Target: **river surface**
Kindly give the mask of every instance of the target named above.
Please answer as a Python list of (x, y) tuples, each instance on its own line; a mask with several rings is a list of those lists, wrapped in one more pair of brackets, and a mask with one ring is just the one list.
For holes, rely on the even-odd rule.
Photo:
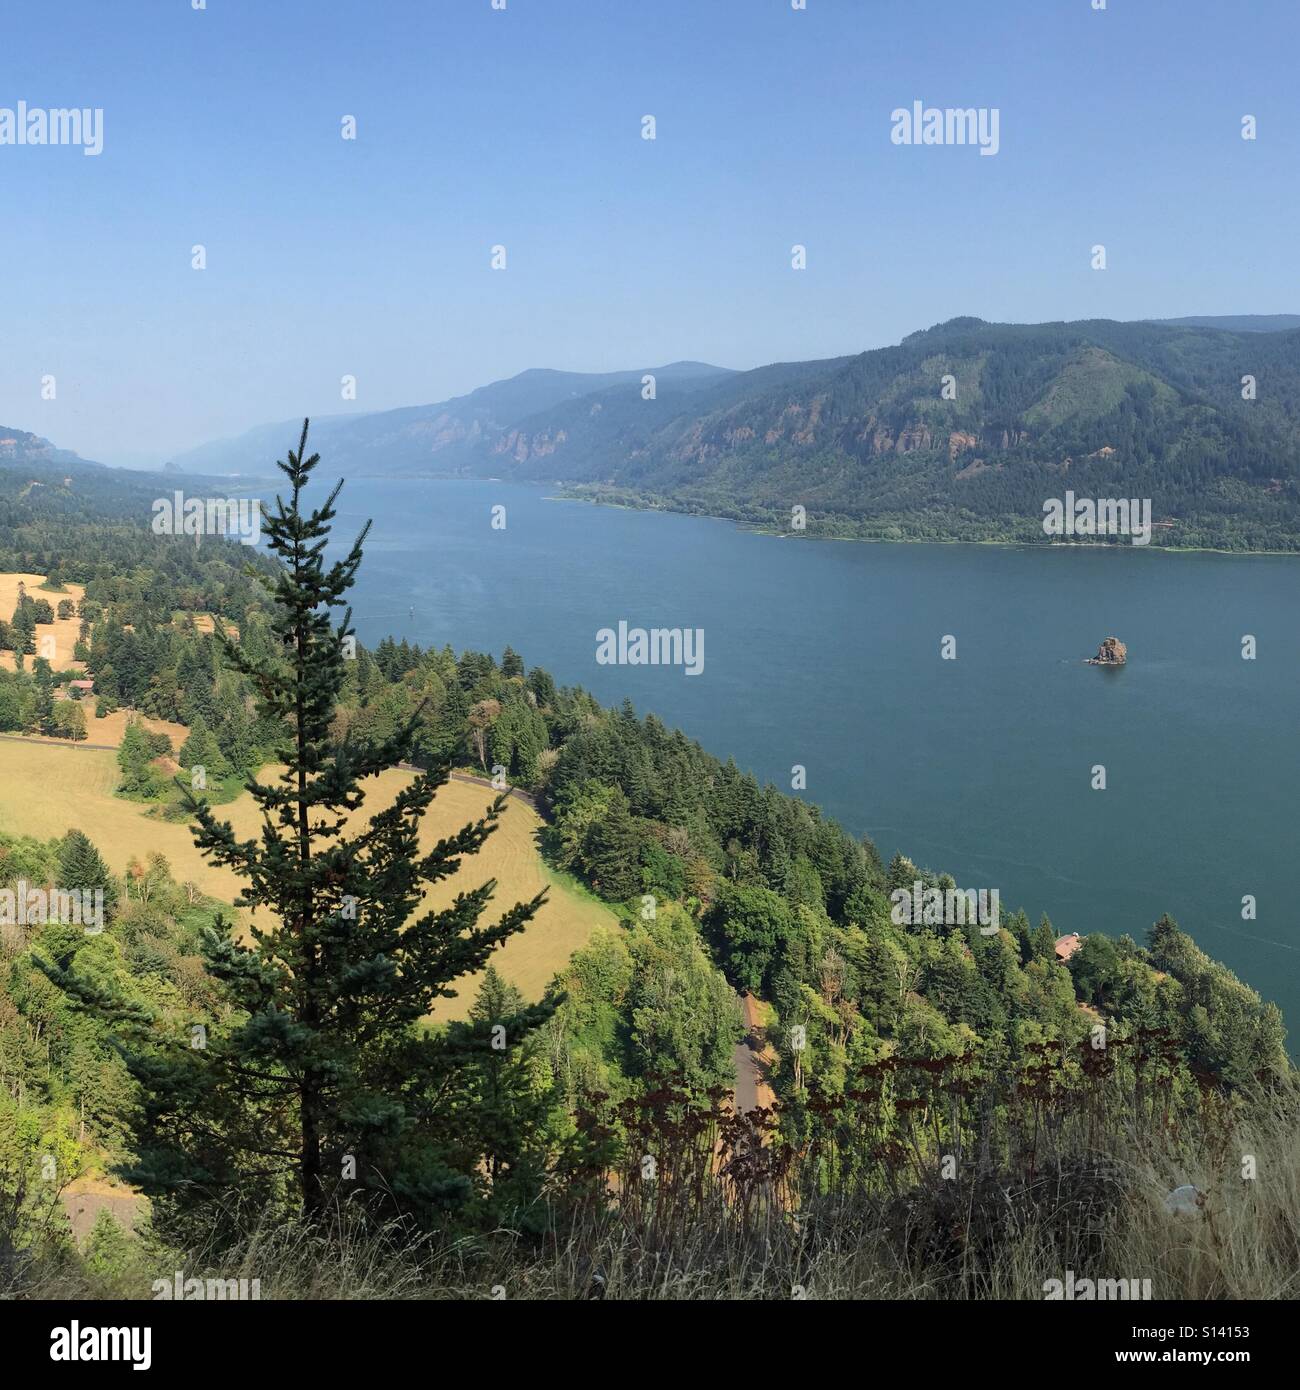
[[(856, 834), (870, 834), (886, 858), (899, 848), (920, 864), (951, 872), (961, 888), (998, 888), (1003, 909), (1049, 914), (1057, 931), (1127, 933), (1137, 938), (1166, 910), (1209, 952), (1282, 1007), (1293, 1032), (1300, 1032), (1300, 931), (1292, 900), (1300, 835), (1297, 694), (1300, 690), (1300, 558), (1159, 553), (1129, 546), (1110, 548), (847, 543), (761, 536), (709, 518), (604, 508), (550, 498), (544, 489), (484, 481), (363, 481), (348, 484), (339, 502), (343, 531), (375, 519), (355, 595), (359, 636), (369, 645), (386, 634), (499, 653), (507, 643), (564, 684), (582, 684), (607, 704), (628, 698), (759, 777), (790, 791), (794, 766), (806, 768), (807, 796)], [(627, 627), (703, 629), (703, 670), (690, 676), (681, 666), (598, 664), (598, 631)], [(1128, 644), (1129, 664), (1115, 671), (1082, 664), (1110, 634)], [(1256, 898), (1256, 919), (1243, 919), (1242, 896)], [(1256, 639), (1256, 659), (1242, 659), (1245, 636)], [(1095, 766), (1105, 767), (1105, 790), (1094, 789)], [(943, 660), (944, 638), (955, 639), (955, 659)]]

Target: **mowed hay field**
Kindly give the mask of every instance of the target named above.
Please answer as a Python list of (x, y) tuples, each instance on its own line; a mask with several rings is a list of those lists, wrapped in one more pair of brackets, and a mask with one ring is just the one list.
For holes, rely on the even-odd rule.
[[(174, 751), (179, 751), (188, 736), (189, 730), (180, 723), (143, 715), (133, 710), (119, 709), (101, 718), (95, 715), (96, 700), (93, 694), (81, 702), (87, 729), (85, 743), (92, 745), (103, 745), (115, 748), (120, 747), (128, 722), (136, 718), (143, 726), (153, 732), (164, 733), (169, 737)], [(67, 746), (75, 741), (36, 734), (23, 736), (56, 745)]]
[[(45, 575), (25, 573), (0, 573), (0, 617), (8, 623), (18, 605), (18, 587), (20, 582), (24, 584), (29, 597), (48, 601), (55, 612), (61, 599), (69, 599), (76, 605), (84, 595), (84, 586), (67, 582), (62, 592), (43, 591), (40, 587), (45, 581)], [(80, 618), (74, 617), (37, 626), (37, 655), (41, 654), (41, 639), (52, 635), (55, 640), (55, 656), (50, 662), (52, 670), (82, 669), (85, 664), (74, 660), (73, 653), (80, 629)], [(0, 652), (0, 666), (11, 671), (16, 669), (15, 654), (11, 651)], [(34, 657), (28, 656), (25, 668), (30, 671)]]
[(239, 881), (230, 871), (209, 865), (196, 850), (187, 826), (148, 817), (145, 805), (114, 797), (113, 790), (120, 779), (115, 753), (51, 741), (34, 744), (0, 736), (0, 831), (49, 839), (76, 827), (92, 838), (111, 870), (121, 875), (132, 857), (142, 861), (154, 850), (166, 856), (177, 881), (193, 880), (205, 894), (229, 903), (239, 890)]
[[(77, 827), (92, 838), (112, 870), (122, 873), (130, 860), (157, 850), (167, 858), (177, 881), (193, 880), (205, 894), (230, 903), (242, 885), (230, 870), (211, 866), (196, 850), (188, 826), (152, 818), (143, 805), (113, 796), (119, 773), (114, 753), (53, 743), (31, 744), (0, 737), (0, 831), (50, 838)], [(607, 907), (557, 881), (542, 860), (534, 839), (543, 822), (531, 808), (512, 797), (480, 854), (464, 858), (460, 872), (425, 895), (430, 908), (448, 907), (457, 894), (490, 878), (497, 879), (497, 892), (482, 920), (486, 925), (517, 901), (529, 899), (546, 886), (549, 899), (526, 929), (494, 953), (493, 964), (531, 1000), (536, 1000), (575, 950), (586, 944), (596, 927), (617, 925)], [(439, 791), (421, 824), (420, 846), (423, 851), (484, 813), (495, 795), (488, 788), (453, 780)], [(391, 769), (365, 784), (367, 799), (357, 822), (387, 804), (412, 775)], [(218, 811), (241, 839), (259, 835), (260, 817), (251, 797), (246, 793)], [(433, 1012), (438, 1021), (465, 1018), (477, 989), (474, 980), (460, 983), (458, 998), (443, 1001)], [(269, 780), (274, 770), (265, 768), (261, 780)]]

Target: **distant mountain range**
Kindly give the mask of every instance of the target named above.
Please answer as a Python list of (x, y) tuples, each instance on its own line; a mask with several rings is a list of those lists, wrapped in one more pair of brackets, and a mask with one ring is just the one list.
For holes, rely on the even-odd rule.
[[(1300, 549), (1300, 315), (1273, 315), (1134, 322), (1103, 320), (1017, 325), (961, 317), (909, 336), (896, 346), (830, 359), (776, 364), (739, 372), (692, 361), (598, 375), (535, 369), (438, 404), (314, 420), (313, 441), (331, 471), (353, 478), (419, 476), (491, 477), (548, 483), (592, 499), (716, 514), (784, 532), (801, 506), (810, 533), (885, 538), (1042, 540), (1043, 502), (1072, 490), (1080, 498), (1151, 498), (1157, 543), (1252, 549)], [(289, 420), (190, 451), (174, 461), (187, 474), (268, 474), (300, 425)], [(75, 457), (34, 436), (8, 430), (0, 438), (0, 462)]]
[[(418, 474), (443, 475), (475, 472), (500, 448), (517, 422), (532, 419), (620, 387), (640, 398), (642, 377), (652, 373), (662, 397), (677, 401), (734, 373), (702, 363), (678, 362), (663, 367), (600, 373), (581, 373), (535, 368), (441, 403), (401, 408), (372, 414), (317, 417), (312, 420), (312, 446), (349, 476)], [(301, 428), (301, 418), (258, 427), (233, 439), (214, 442), (177, 456), (174, 461), (183, 470), (222, 473), (265, 472)]]
[[(812, 533), (888, 537), (1041, 539), (1042, 503), (1068, 489), (1089, 497), (1150, 497), (1162, 542), (1240, 548), (1297, 548), (1300, 538), (1300, 315), (1272, 315), (1129, 323), (1106, 320), (1015, 325), (962, 317), (911, 335), (896, 346), (825, 360), (779, 363), (740, 373), (695, 362), (598, 375), (536, 370), (440, 404), (317, 421), (314, 441), (333, 469), (348, 476), (474, 476), (543, 481), (601, 500), (715, 513), (782, 530), (801, 505)], [(264, 470), (294, 431), (288, 421), (182, 455), (179, 465), (209, 472)]]

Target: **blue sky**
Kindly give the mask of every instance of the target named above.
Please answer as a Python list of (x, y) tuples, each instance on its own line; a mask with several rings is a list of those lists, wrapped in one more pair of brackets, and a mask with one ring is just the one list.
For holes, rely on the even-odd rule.
[[(1300, 118), (1295, 75), (1300, 6), (1286, 0), (1072, 0), (811, 0), (798, 12), (785, 0), (508, 0), (504, 13), (485, 0), (211, 0), (198, 12), (188, 0), (24, 2), (7, 5), (0, 51), (0, 107), (103, 107), (104, 152), (0, 145), (4, 326), (0, 339), (0, 421), (111, 463), (145, 464), (264, 421), (435, 401), (535, 365), (597, 371), (695, 358), (737, 367), (864, 350), (961, 313), (1003, 320), (1300, 311), (1296, 253)], [(890, 112), (912, 104), (999, 108), (1000, 151), (893, 145)], [(807, 246), (808, 270), (790, 269), (792, 244)], [(1090, 269), (1092, 244), (1107, 246), (1108, 270)], [(1258, 118), (1258, 140), (1240, 139), (1242, 115)], [(339, 399), (344, 374), (357, 377), (356, 403)], [(508, 270), (490, 269), (490, 247), (506, 246)], [(208, 269), (190, 269), (193, 244), (207, 247)], [(640, 139), (644, 114), (656, 116), (657, 140)], [(339, 136), (345, 114), (358, 120), (354, 143)], [(55, 375), (57, 399), (40, 399), (44, 375)]]

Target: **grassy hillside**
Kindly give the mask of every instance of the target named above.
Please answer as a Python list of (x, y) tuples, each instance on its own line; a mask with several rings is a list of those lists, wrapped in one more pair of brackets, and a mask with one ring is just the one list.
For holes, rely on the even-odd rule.
[[(44, 599), (55, 608), (61, 599), (70, 599), (75, 606), (84, 596), (84, 585), (68, 583), (57, 591), (43, 589), (45, 577), (42, 573), (0, 573), (0, 618), (7, 619), (12, 616), (18, 603), (19, 584), (24, 585), (30, 597)], [(42, 624), (39, 636), (53, 636), (55, 644), (54, 654), (50, 661), (52, 670), (83, 669), (84, 663), (75, 660), (73, 654), (79, 628), (79, 620), (75, 615), (65, 618), (55, 618), (54, 623)], [(7, 650), (0, 653), (0, 667), (13, 671), (17, 662), (14, 653)]]
[[(196, 850), (188, 826), (150, 817), (148, 806), (113, 796), (120, 775), (113, 753), (55, 744), (37, 745), (0, 738), (0, 831), (48, 839), (78, 828), (91, 837), (113, 871), (122, 874), (130, 861), (158, 851), (168, 859), (177, 881), (192, 880), (204, 894), (231, 902), (242, 885), (231, 871), (210, 865)], [(530, 1000), (540, 998), (545, 987), (600, 925), (614, 925), (614, 913), (580, 887), (564, 880), (543, 864), (537, 844), (541, 818), (522, 802), (512, 798), (494, 834), (468, 868), (475, 884), (489, 877), (498, 880), (496, 903), (504, 906), (549, 888), (549, 900), (526, 931), (507, 942), (494, 958), (498, 971)], [(483, 813), (494, 796), (487, 788), (455, 780), (440, 791), (422, 825), (420, 843), (423, 851)], [(383, 774), (369, 791), (362, 817), (387, 804), (412, 775), (394, 770)], [(258, 835), (256, 808), (246, 793), (222, 810), (242, 839)], [(434, 1013), (439, 1021), (465, 1017), (478, 980), (468, 980), (457, 999), (444, 1001)], [(431, 907), (444, 908), (465, 884), (440, 884), (425, 898)]]

